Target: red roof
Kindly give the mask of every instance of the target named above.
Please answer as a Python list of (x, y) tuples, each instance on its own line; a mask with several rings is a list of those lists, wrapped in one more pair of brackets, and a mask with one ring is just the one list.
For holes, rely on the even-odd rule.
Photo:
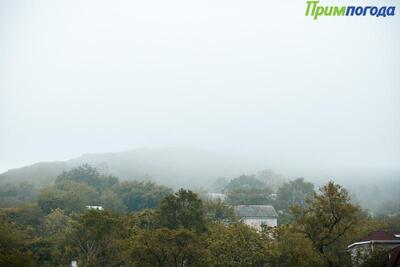
[(396, 240), (400, 241), (400, 230), (381, 230), (379, 231), (375, 231), (370, 233), (366, 236), (362, 238), (359, 242), (369, 241), (376, 240), (386, 240), (391, 241), (389, 240), (398, 241)]
[(389, 251), (389, 266), (392, 267), (400, 266), (400, 246), (398, 246)]

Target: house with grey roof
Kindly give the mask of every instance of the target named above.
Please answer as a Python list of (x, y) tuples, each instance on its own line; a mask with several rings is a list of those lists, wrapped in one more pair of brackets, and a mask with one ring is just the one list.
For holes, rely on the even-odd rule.
[(243, 222), (247, 225), (259, 231), (261, 231), (263, 227), (277, 227), (277, 221), (278, 215), (273, 206), (269, 205), (240, 205), (235, 207), (235, 211), (237, 215), (240, 219)]

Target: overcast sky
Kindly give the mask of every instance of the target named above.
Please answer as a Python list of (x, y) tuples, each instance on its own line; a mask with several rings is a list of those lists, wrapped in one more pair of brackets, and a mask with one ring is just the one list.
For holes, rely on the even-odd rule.
[[(288, 165), (364, 168), (400, 169), (400, 17), (375, 18), (365, 17), (322, 17), (316, 21), (304, 16), (306, 1), (296, 0), (274, 1), (261, 0), (143, 1), (34, 1), (0, 0), (0, 171), (44, 160), (64, 160), (88, 152), (109, 152), (133, 149), (138, 147), (193, 146), (198, 148), (241, 151), (267, 157)], [(352, 4), (396, 5), (398, 1), (359, 1)], [(325, 1), (324, 4), (341, 5), (347, 1)]]

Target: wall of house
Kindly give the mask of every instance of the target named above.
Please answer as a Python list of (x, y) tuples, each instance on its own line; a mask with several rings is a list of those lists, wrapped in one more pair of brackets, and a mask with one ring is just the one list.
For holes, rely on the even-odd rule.
[(362, 244), (354, 246), (353, 247), (349, 249), (349, 253), (351, 254), (352, 260), (354, 266), (358, 266), (362, 264), (364, 259), (366, 259), (373, 249), (380, 249), (388, 251), (399, 245), (397, 242), (397, 244), (385, 243), (387, 244), (378, 243), (370, 244), (372, 243), (368, 243), (366, 244)]
[(263, 225), (265, 225), (269, 227), (276, 227), (277, 225), (277, 219), (275, 218), (246, 218), (242, 220), (245, 224), (259, 231), (261, 230)]

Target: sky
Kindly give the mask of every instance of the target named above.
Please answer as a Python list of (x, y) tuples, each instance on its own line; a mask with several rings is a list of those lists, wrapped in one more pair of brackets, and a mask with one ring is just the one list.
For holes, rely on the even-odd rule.
[[(176, 0), (124, 1), (102, 1), (40, 0), (34, 1), (0, 0), (0, 172), (41, 161), (64, 160), (86, 153), (123, 151), (140, 147), (159, 147), (184, 146), (249, 154), (288, 166), (309, 168), (400, 169), (400, 17), (322, 17), (315, 21), (305, 15), (305, 1), (227, 0), (180, 1)], [(398, 5), (396, 0), (368, 1), (358, 3), (364, 5)], [(357, 1), (326, 1), (320, 2), (329, 5), (357, 4)]]

